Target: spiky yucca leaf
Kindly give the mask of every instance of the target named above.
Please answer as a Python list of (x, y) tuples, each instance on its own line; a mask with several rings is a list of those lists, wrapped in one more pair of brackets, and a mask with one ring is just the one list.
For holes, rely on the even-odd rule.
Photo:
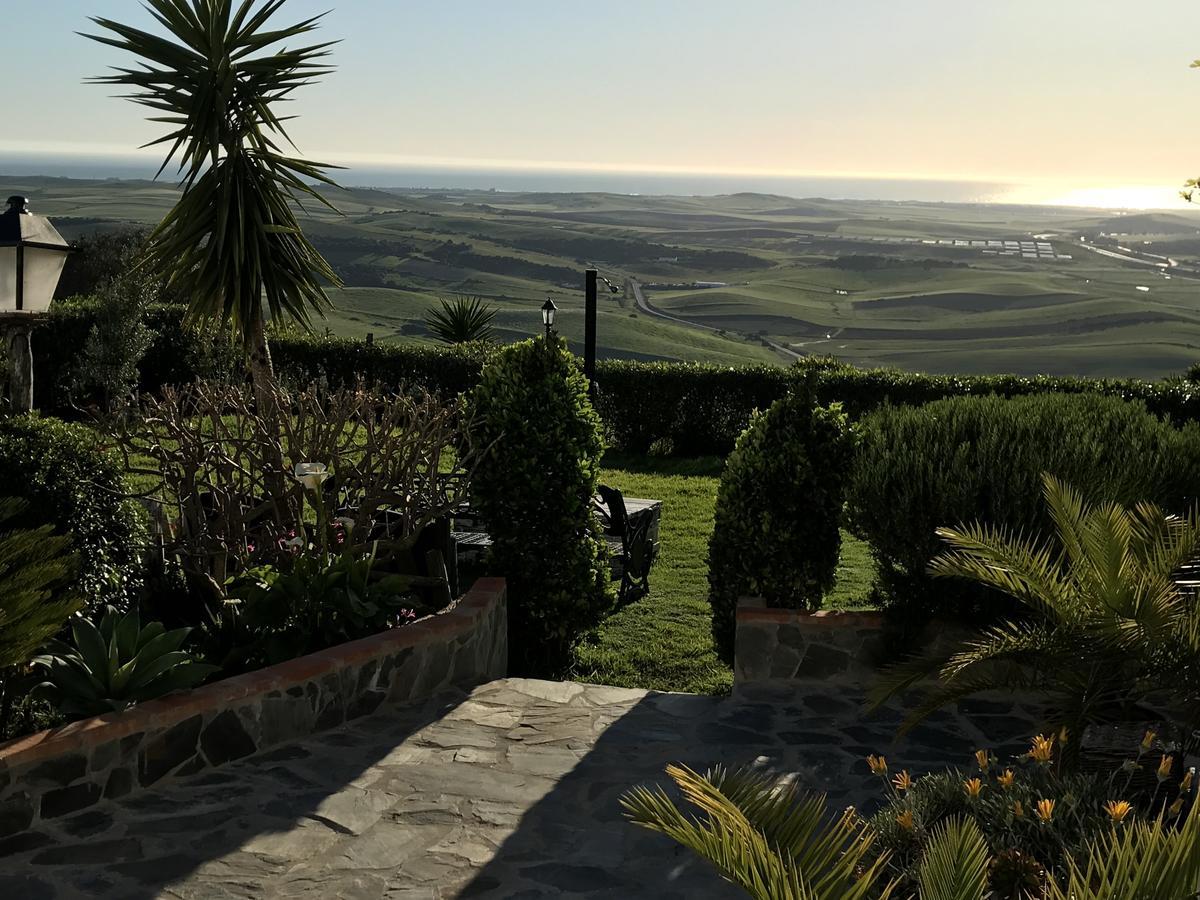
[(452, 299), (440, 299), (440, 308), (430, 310), (424, 318), (428, 329), (439, 340), (448, 345), (491, 340), (493, 335), (492, 324), (497, 312), (477, 296), (458, 296)]
[(879, 890), (877, 884), (887, 856), (868, 860), (873, 838), (869, 828), (850, 809), (835, 821), (827, 823), (825, 798), (800, 798), (796, 789), (762, 774), (746, 770), (728, 772), (719, 768), (703, 776), (683, 766), (669, 766), (666, 773), (677, 783), (687, 801), (703, 814), (699, 816), (684, 814), (661, 788), (635, 788), (620, 800), (628, 818), (637, 825), (667, 835), (709, 861), (729, 880), (760, 900), (851, 900), (869, 897), (891, 897), (891, 885)]
[(91, 19), (105, 33), (86, 36), (135, 55), (142, 64), (136, 68), (118, 68), (94, 82), (130, 88), (128, 98), (156, 112), (151, 119), (171, 129), (149, 145), (170, 145), (162, 169), (176, 159), (183, 178), (184, 194), (151, 235), (146, 263), (167, 275), (168, 287), (188, 297), (190, 318), (228, 323), (248, 346), (262, 343), (264, 298), (272, 318), (287, 315), (304, 325), (329, 306), (322, 282), (340, 283), (333, 270), (301, 232), (294, 208), (306, 198), (333, 209), (311, 182), (334, 184), (324, 171), (331, 167), (290, 156), (280, 150), (280, 142), (290, 142), (276, 104), (289, 100), (297, 89), (332, 71), (326, 62), (332, 42), (292, 46), (318, 28), (320, 16), (277, 28), (272, 20), (286, 0), (214, 0), (145, 0), (145, 6), (166, 32), (166, 38), (101, 17)]

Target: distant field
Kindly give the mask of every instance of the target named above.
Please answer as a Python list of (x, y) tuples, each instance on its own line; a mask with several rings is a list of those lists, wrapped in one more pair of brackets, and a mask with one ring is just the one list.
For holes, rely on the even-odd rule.
[[(1184, 275), (1200, 258), (1200, 213), (1143, 213), (1121, 216), (1108, 211), (1032, 207), (811, 200), (747, 194), (705, 198), (356, 189), (329, 192), (341, 216), (322, 211), (306, 220), (305, 228), (348, 286), (332, 293), (336, 309), (326, 324), (335, 333), (395, 341), (427, 341), (422, 319), (437, 297), (457, 293), (480, 294), (496, 305), (502, 340), (541, 333), (538, 308), (548, 294), (561, 306), (560, 329), (573, 343), (582, 341), (582, 271), (593, 264), (623, 290), (600, 298), (599, 351), (603, 357), (741, 363), (792, 359), (768, 344), (803, 354), (834, 354), (853, 362), (941, 372), (1014, 372), (1156, 377), (1172, 374), (1200, 358), (1200, 280)], [(52, 216), (68, 236), (158, 220), (177, 194), (169, 184), (0, 177), (0, 189), (30, 195), (37, 210)], [(653, 309), (703, 328), (667, 320), (634, 308), (630, 280), (640, 282)], [(1162, 263), (1161, 268), (1088, 252), (1080, 238), (1095, 247)]]

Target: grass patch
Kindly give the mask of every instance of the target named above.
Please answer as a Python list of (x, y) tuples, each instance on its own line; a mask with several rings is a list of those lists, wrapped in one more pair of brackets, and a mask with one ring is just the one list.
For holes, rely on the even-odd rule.
[[(676, 459), (610, 454), (605, 457), (601, 481), (622, 490), (628, 496), (661, 499), (664, 504), (660, 533), (661, 553), (652, 572), (650, 594), (609, 616), (579, 647), (570, 677), (580, 681), (657, 690), (703, 693), (726, 693), (732, 685), (732, 669), (719, 658), (712, 642), (706, 559), (722, 459)], [(844, 532), (842, 558), (838, 573), (838, 585), (825, 603), (835, 608), (864, 607), (874, 578), (874, 566), (866, 546)]]

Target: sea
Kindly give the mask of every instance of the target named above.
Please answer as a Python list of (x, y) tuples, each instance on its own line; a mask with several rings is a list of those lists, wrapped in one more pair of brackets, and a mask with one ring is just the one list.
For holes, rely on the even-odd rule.
[[(561, 193), (598, 192), (632, 195), (679, 196), (712, 196), (748, 192), (779, 195), (792, 198), (935, 203), (994, 203), (1134, 209), (1182, 209), (1178, 185), (1152, 184), (1122, 185), (1067, 184), (1039, 181), (1002, 181), (951, 179), (819, 176), (696, 174), (621, 171), (513, 169), (351, 164), (331, 174), (344, 186), (423, 190), (475, 189), (502, 192), (538, 192)], [(80, 179), (149, 179), (155, 177), (158, 161), (149, 157), (18, 153), (0, 151), (0, 177), (33, 175)], [(169, 182), (173, 172), (169, 169), (161, 177)]]

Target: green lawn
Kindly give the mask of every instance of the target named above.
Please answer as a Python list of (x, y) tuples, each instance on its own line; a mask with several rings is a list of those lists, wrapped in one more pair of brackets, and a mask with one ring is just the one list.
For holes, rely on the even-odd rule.
[[(629, 496), (661, 499), (664, 503), (660, 537), (663, 549), (651, 575), (651, 594), (608, 617), (580, 646), (570, 677), (582, 681), (660, 690), (719, 694), (730, 689), (733, 672), (715, 653), (710, 632), (706, 556), (722, 460), (716, 459), (686, 460), (609, 454), (601, 479)], [(864, 604), (873, 579), (873, 567), (865, 545), (845, 534), (838, 586), (826, 601), (827, 606), (848, 607)]]

